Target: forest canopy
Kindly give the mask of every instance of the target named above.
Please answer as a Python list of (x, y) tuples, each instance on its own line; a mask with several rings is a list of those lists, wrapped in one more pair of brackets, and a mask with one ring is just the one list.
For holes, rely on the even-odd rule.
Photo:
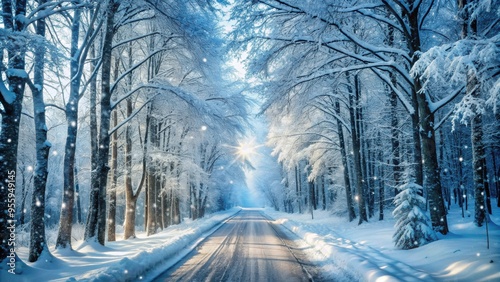
[[(248, 201), (246, 174), (261, 169), (256, 187), (266, 203), (281, 211), (307, 213), (321, 208), (360, 224), (376, 218), (383, 220), (389, 208), (398, 218), (394, 242), (401, 248), (413, 248), (437, 239), (436, 233), (448, 234), (447, 212), (454, 203), (463, 210), (472, 204), (476, 227), (488, 223), (492, 197), (498, 199), (500, 166), (500, 3), (496, 0), (419, 1), (409, 0), (334, 0), (314, 1), (292, 0), (162, 0), (3, 0), (0, 27), (0, 113), (0, 262), (11, 254), (9, 224), (29, 230), (29, 262), (36, 262), (44, 253), (50, 255), (45, 230), (57, 229), (56, 249), (71, 249), (73, 226), (84, 225), (86, 242), (104, 245), (123, 233), (123, 239), (135, 238), (138, 227), (149, 236), (186, 219), (195, 220), (215, 211), (224, 210)], [(255, 104), (259, 107), (257, 117), (266, 123), (266, 149), (251, 138), (251, 126)], [(266, 158), (264, 169), (251, 162), (260, 150)], [(245, 68), (244, 82), (235, 68), (235, 62)]]

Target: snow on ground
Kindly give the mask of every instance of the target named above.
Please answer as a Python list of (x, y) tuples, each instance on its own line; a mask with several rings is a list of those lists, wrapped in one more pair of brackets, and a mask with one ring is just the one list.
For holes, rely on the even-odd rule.
[[(338, 276), (339, 268), (348, 272), (350, 277), (360, 281), (500, 281), (500, 208), (494, 208), (493, 223), (489, 225), (490, 249), (486, 249), (486, 236), (485, 227), (478, 228), (474, 226), (472, 217), (461, 218), (461, 211), (455, 208), (451, 210), (448, 220), (451, 232), (448, 236), (440, 236), (440, 240), (412, 250), (399, 250), (395, 248), (392, 239), (395, 222), (388, 210), (385, 221), (371, 220), (367, 223), (348, 222), (345, 218), (332, 215), (325, 211), (316, 211), (312, 220), (310, 214), (288, 214), (268, 209), (262, 210), (277, 222), (296, 234), (314, 248), (317, 252), (308, 252), (312, 261), (322, 265), (322, 269), (330, 272), (324, 275), (333, 281), (339, 281)], [(213, 214), (196, 221), (186, 221), (179, 225), (171, 226), (158, 234), (148, 237), (143, 233), (138, 233), (136, 239), (110, 242), (104, 247), (96, 244), (85, 244), (81, 241), (73, 243), (75, 251), (52, 251), (53, 257), (46, 257), (35, 263), (29, 263), (25, 266), (21, 275), (13, 275), (3, 271), (0, 275), (0, 281), (125, 281), (147, 281), (178, 261), (207, 236), (216, 230), (220, 223), (238, 212), (241, 208), (235, 208), (228, 211)], [(23, 261), (27, 261), (27, 250), (25, 246), (17, 251)]]
[[(345, 218), (335, 217), (324, 211), (316, 211), (312, 220), (310, 214), (287, 214), (268, 209), (264, 210), (267, 214), (303, 239), (321, 254), (316, 255), (312, 260), (320, 264), (326, 265), (331, 264), (346, 270), (357, 280), (362, 281), (500, 281), (500, 208), (494, 208), (492, 219), (493, 223), (489, 225), (490, 246), (487, 250), (486, 231), (485, 227), (478, 228), (473, 225), (473, 217), (462, 218), (461, 211), (456, 208), (450, 211), (448, 219), (451, 233), (445, 236), (439, 236), (439, 240), (418, 248), (410, 250), (399, 250), (395, 248), (392, 239), (395, 221), (390, 212), (386, 212), (386, 220), (380, 221), (373, 219), (369, 222), (358, 225), (357, 220), (349, 223)], [(333, 281), (337, 281), (334, 272), (327, 274)]]
[[(1, 270), (0, 281), (12, 282), (23, 281), (29, 282), (60, 281), (136, 281), (145, 280), (144, 275), (153, 273), (178, 261), (202, 240), (216, 230), (221, 223), (242, 209), (234, 208), (227, 211), (211, 214), (202, 219), (194, 221), (187, 220), (179, 225), (171, 226), (157, 234), (148, 237), (142, 232), (136, 232), (137, 238), (129, 240), (121, 240), (114, 242), (108, 242), (106, 246), (85, 243), (81, 241), (73, 243), (74, 251), (67, 250), (55, 251), (51, 248), (53, 256), (46, 256), (35, 263), (27, 263), (21, 275), (13, 275)], [(25, 263), (27, 260), (27, 248), (23, 247), (17, 250), (19, 256)], [(119, 239), (120, 234), (116, 234)]]

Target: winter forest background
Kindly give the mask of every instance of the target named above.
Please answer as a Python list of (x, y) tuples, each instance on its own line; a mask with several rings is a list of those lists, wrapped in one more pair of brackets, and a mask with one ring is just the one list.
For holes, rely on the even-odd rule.
[[(202, 218), (205, 214), (253, 202), (291, 213), (312, 213), (318, 208), (360, 223), (385, 219), (391, 211), (397, 220), (394, 237), (396, 247), (406, 249), (415, 248), (448, 233), (447, 211), (460, 208), (464, 217), (472, 216), (477, 227), (483, 225), (498, 202), (500, 165), (500, 4), (497, 0), (369, 0), (365, 1), (333, 0), (316, 1), (290, 0), (233, 1), (82, 0), (52, 1), (2, 0), (0, 39), (1, 104), (0, 159), (0, 262), (10, 253), (8, 226), (15, 220), (18, 244), (29, 246), (29, 262), (34, 262), (50, 248), (71, 248), (73, 229), (84, 229), (84, 239), (104, 245), (109, 241), (134, 238), (137, 230), (145, 230), (148, 236), (183, 220)], [(47, 245), (47, 230), (57, 230)]]

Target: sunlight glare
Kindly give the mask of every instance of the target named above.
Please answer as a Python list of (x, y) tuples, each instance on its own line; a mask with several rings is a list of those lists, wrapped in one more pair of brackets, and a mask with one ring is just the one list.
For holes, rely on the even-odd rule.
[(247, 159), (251, 156), (255, 154), (256, 154), (256, 150), (257, 146), (255, 145), (253, 140), (249, 140), (251, 141), (246, 141), (240, 142), (238, 147), (237, 148), (237, 155), (243, 159)]

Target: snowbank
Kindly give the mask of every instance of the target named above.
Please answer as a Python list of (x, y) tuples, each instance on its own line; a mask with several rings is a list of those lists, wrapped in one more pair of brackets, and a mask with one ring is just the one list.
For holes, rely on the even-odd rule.
[(70, 279), (67, 281), (76, 281), (76, 280), (97, 282), (124, 281), (133, 281), (142, 280), (146, 274), (154, 272), (157, 267), (161, 265), (161, 269), (164, 269), (180, 260), (187, 253), (207, 236), (214, 232), (221, 224), (225, 220), (237, 213), (241, 209), (233, 209), (229, 212), (216, 214), (198, 221), (194, 221), (183, 227), (188, 227), (172, 234), (168, 234), (168, 230), (157, 235), (151, 236), (150, 240), (160, 240), (165, 243), (150, 249), (142, 251), (130, 258), (126, 257), (122, 259), (116, 264), (97, 274), (84, 275), (75, 279)]
[[(157, 234), (148, 237), (142, 233), (138, 233), (135, 239), (110, 242), (103, 246), (93, 243), (87, 243), (79, 242), (74, 251), (70, 250), (55, 251), (51, 249), (53, 255), (35, 263), (25, 265), (22, 274), (14, 275), (6, 273), (0, 273), (0, 281), (41, 281), (104, 281), (108, 282), (115, 281), (135, 281), (146, 280), (145, 276), (154, 277), (154, 273), (174, 264), (179, 260), (207, 236), (214, 232), (223, 222), (241, 210), (239, 207), (226, 211), (212, 214), (195, 221), (186, 221), (179, 225), (171, 226)], [(18, 251), (20, 257), (26, 261), (27, 253), (26, 247)]]
[[(490, 248), (486, 249), (485, 227), (478, 228), (473, 225), (472, 218), (462, 218), (458, 211), (450, 212), (449, 219), (451, 234), (444, 236), (440, 236), (440, 240), (412, 250), (400, 250), (395, 248), (392, 239), (395, 222), (393, 218), (383, 221), (373, 221), (359, 225), (355, 222), (349, 222), (345, 219), (332, 216), (327, 212), (315, 212), (315, 219), (312, 220), (310, 215), (280, 213), (270, 209), (266, 209), (266, 213), (288, 229), (296, 234), (323, 255), (322, 264), (330, 264), (335, 265), (350, 273), (353, 278), (358, 281), (500, 281), (499, 263), (500, 259), (500, 227), (495, 224), (490, 224)], [(500, 222), (500, 209), (495, 209), (493, 221)], [(335, 272), (327, 274), (330, 279), (335, 280)]]
[[(500, 228), (496, 223), (500, 223), (500, 208), (494, 208), (493, 223), (489, 224), (490, 248), (486, 248), (485, 227), (478, 228), (474, 226), (472, 217), (461, 218), (461, 212), (457, 209), (450, 211), (448, 218), (451, 234), (444, 236), (440, 236), (439, 240), (411, 250), (400, 250), (395, 248), (392, 239), (395, 221), (392, 217), (383, 221), (372, 220), (367, 223), (348, 222), (345, 218), (335, 216), (323, 211), (316, 211), (314, 220), (307, 214), (288, 214), (266, 209), (265, 213), (301, 238), (315, 250), (306, 253), (326, 271), (323, 278), (329, 281), (342, 281), (346, 280), (367, 281), (500, 281), (499, 263), (500, 259)], [(221, 223), (237, 213), (240, 207), (227, 211), (213, 214), (195, 221), (186, 221), (179, 225), (172, 226), (157, 234), (148, 237), (143, 233), (138, 233), (135, 239), (110, 242), (105, 246), (80, 241), (74, 244), (76, 250), (51, 250), (53, 255), (45, 254), (39, 262), (22, 264), (23, 271), (21, 275), (14, 275), (4, 272), (0, 272), (0, 281), (16, 282), (21, 281), (148, 281), (178, 261), (206, 237), (215, 231)], [(18, 250), (18, 256), (26, 262), (27, 248), (23, 247)]]

